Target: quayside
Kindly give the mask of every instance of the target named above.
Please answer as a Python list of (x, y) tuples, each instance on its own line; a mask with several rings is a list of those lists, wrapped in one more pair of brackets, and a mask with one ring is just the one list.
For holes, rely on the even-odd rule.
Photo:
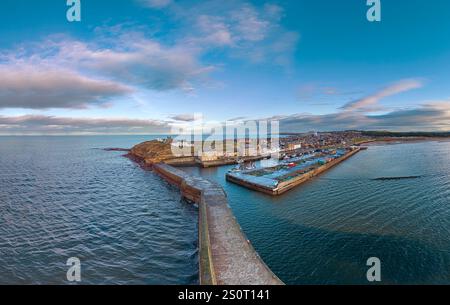
[(245, 171), (229, 171), (226, 176), (227, 181), (237, 184), (252, 190), (275, 196), (280, 195), (300, 185), (314, 177), (321, 174), (362, 150), (360, 147), (354, 147), (352, 148), (342, 149), (336, 153), (336, 151), (317, 154), (306, 159), (298, 159), (293, 162), (289, 161), (274, 167), (266, 168), (253, 169)]

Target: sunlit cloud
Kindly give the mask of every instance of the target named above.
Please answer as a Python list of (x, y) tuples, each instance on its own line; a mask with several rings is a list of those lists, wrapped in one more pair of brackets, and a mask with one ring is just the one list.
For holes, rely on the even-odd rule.
[(57, 108), (80, 109), (95, 105), (100, 106), (111, 104), (122, 97), (146, 90), (161, 92), (176, 90), (195, 97), (198, 87), (211, 87), (215, 82), (210, 75), (217, 70), (214, 63), (204, 63), (203, 57), (217, 48), (224, 48), (230, 57), (237, 57), (249, 62), (257, 63), (268, 62), (279, 65), (287, 65), (297, 42), (297, 35), (282, 28), (279, 23), (284, 10), (276, 5), (266, 5), (257, 7), (245, 1), (233, 1), (233, 5), (214, 0), (187, 7), (180, 4), (172, 6), (172, 0), (141, 0), (141, 4), (154, 8), (170, 7), (173, 15), (187, 25), (176, 29), (177, 36), (183, 38), (164, 42), (149, 35), (143, 26), (124, 25), (102, 26), (94, 30), (95, 39), (87, 41), (60, 34), (50, 35), (40, 40), (19, 44), (17, 48), (0, 50), (0, 108), (19, 108), (42, 109)]
[(402, 80), (387, 87), (373, 94), (357, 100), (348, 103), (341, 107), (342, 110), (347, 111), (360, 111), (369, 112), (377, 111), (382, 109), (378, 103), (384, 98), (405, 92), (415, 89), (421, 88), (423, 86), (423, 82), (420, 80), (410, 79)]
[(37, 109), (60, 108), (86, 108), (93, 105), (102, 106), (108, 105), (109, 101), (114, 98), (126, 95), (134, 91), (129, 87), (112, 81), (96, 79), (87, 77), (73, 71), (62, 69), (42, 66), (38, 67), (27, 65), (0, 65), (0, 108), (22, 108)]
[(174, 14), (185, 22), (188, 29), (182, 39), (185, 45), (201, 46), (205, 51), (220, 47), (231, 58), (238, 59), (251, 64), (263, 64), (282, 67), (290, 69), (300, 38), (300, 34), (294, 31), (289, 31), (282, 26), (282, 20), (284, 16), (284, 11), (282, 7), (274, 4), (266, 4), (258, 7), (247, 1), (240, 1), (236, 0), (224, 1), (211, 0), (192, 6), (180, 6), (174, 10)]
[(25, 115), (23, 116), (0, 116), (0, 134), (92, 134), (160, 134), (169, 132), (170, 128), (167, 122), (163, 121), (148, 119), (150, 120), (122, 118), (84, 118), (62, 117), (39, 115)]
[(433, 131), (437, 130), (446, 131), (450, 130), (450, 103), (446, 102), (427, 103), (417, 107), (397, 110), (384, 114), (371, 115), (356, 111), (352, 112), (348, 111), (334, 113), (321, 115), (303, 114), (297, 114), (279, 118), (282, 132), (305, 132), (313, 130), (318, 131), (351, 130), (377, 130), (408, 131), (412, 130), (419, 131)]
[[(338, 130), (380, 130), (403, 131), (450, 131), (450, 103), (446, 101), (437, 101), (424, 104), (415, 108), (398, 110), (379, 115), (370, 115), (359, 112), (341, 112), (323, 115), (301, 114), (273, 116), (264, 120), (279, 120), (281, 132), (333, 131)], [(191, 124), (195, 122), (195, 116), (190, 114), (180, 114), (165, 120), (117, 118), (78, 118), (37, 115), (11, 116), (0, 116), (0, 134), (168, 134), (175, 121), (184, 124)], [(252, 119), (243, 117), (227, 120), (230, 121), (246, 121)], [(215, 126), (216, 122), (210, 126)]]
[[(207, 98), (212, 105), (216, 94), (230, 90), (243, 90), (242, 96), (249, 96), (245, 88), (232, 84), (241, 77), (239, 66), (250, 67), (248, 75), (267, 67), (277, 68), (270, 77), (277, 79), (284, 70), (296, 69), (295, 55), (300, 43), (300, 33), (287, 28), (284, 19), (288, 12), (279, 4), (264, 4), (241, 0), (188, 2), (165, 0), (135, 0), (143, 14), (164, 15), (162, 29), (153, 29), (143, 23), (134, 22), (97, 26), (90, 36), (74, 37), (67, 34), (49, 34), (30, 42), (18, 42), (12, 47), (0, 48), (0, 109), (8, 114), (28, 113), (19, 109), (32, 109), (31, 113), (47, 114), (42, 116), (2, 116), (0, 132), (52, 132), (59, 131), (69, 133), (125, 133), (158, 132), (167, 129), (171, 123), (196, 122), (193, 115), (174, 112), (173, 106), (185, 97), (197, 103), (192, 108), (207, 107)], [(385, 106), (384, 99), (420, 88), (425, 84), (421, 79), (404, 79), (387, 86), (375, 93), (356, 99), (361, 94), (360, 89), (339, 89), (334, 82), (311, 83), (305, 78), (306, 86), (292, 89), (293, 98), (311, 102), (307, 106), (327, 106), (333, 113), (316, 115), (306, 113), (289, 115), (295, 108), (288, 106), (279, 109), (282, 114), (272, 117), (280, 121), (285, 131), (363, 129), (448, 129), (449, 114), (448, 101), (429, 102), (403, 109)], [(136, 110), (146, 108), (148, 114), (166, 101), (167, 105), (157, 110), (158, 117), (166, 117), (166, 120), (140, 120), (109, 118), (68, 118), (73, 115), (91, 117), (100, 113), (95, 107), (109, 107), (108, 115), (113, 116), (123, 111), (128, 115), (142, 117)], [(250, 113), (225, 112), (211, 115), (225, 121), (227, 113), (237, 117), (229, 121), (252, 120)], [(352, 100), (336, 110), (345, 101)], [(274, 96), (279, 88), (273, 88)], [(180, 112), (190, 111), (184, 107)], [(220, 102), (227, 103), (222, 96)], [(237, 102), (248, 102), (237, 98)], [(60, 109), (71, 109), (67, 113)]]
[(169, 6), (172, 2), (172, 0), (137, 0), (140, 4), (146, 7), (160, 9)]
[(170, 119), (177, 121), (186, 122), (194, 122), (197, 118), (197, 116), (193, 114), (178, 114), (180, 115), (171, 116)]

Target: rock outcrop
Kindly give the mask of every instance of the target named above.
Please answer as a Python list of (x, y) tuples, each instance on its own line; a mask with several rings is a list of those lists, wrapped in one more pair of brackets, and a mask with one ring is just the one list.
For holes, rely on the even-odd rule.
[(134, 158), (138, 159), (145, 163), (145, 165), (151, 165), (172, 160), (177, 158), (172, 154), (171, 143), (173, 143), (169, 140), (163, 141), (154, 140), (152, 141), (144, 142), (137, 145), (133, 147), (130, 151), (130, 156)]

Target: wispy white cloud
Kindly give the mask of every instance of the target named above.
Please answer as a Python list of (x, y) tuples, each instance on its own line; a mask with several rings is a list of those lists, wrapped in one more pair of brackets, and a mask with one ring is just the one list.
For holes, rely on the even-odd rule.
[[(189, 91), (193, 87), (194, 83), (207, 75), (215, 67), (202, 65), (198, 59), (198, 50), (180, 45), (170, 46), (165, 46), (158, 42), (140, 35), (135, 35), (126, 37), (122, 35), (117, 41), (117, 45), (108, 48), (76, 42), (67, 42), (61, 46), (59, 55), (70, 62), (76, 62), (89, 71), (120, 81), (149, 89), (160, 91), (179, 89)], [(127, 46), (124, 51), (120, 46)]]
[(181, 122), (193, 122), (198, 118), (193, 114), (178, 114), (180, 115), (171, 116), (170, 119)]
[(171, 3), (172, 5), (172, 0), (137, 0), (139, 3), (146, 7), (160, 9), (169, 6)]
[(234, 26), (237, 32), (242, 40), (247, 41), (256, 42), (264, 40), (267, 36), (271, 26), (271, 21), (267, 19), (261, 17), (258, 11), (253, 7), (249, 5), (245, 5), (238, 10), (231, 12), (231, 19), (235, 22)]
[(260, 64), (280, 66), (288, 68), (292, 65), (294, 55), (300, 39), (299, 33), (285, 29), (281, 22), (285, 13), (282, 7), (274, 4), (254, 5), (247, 1), (232, 0), (224, 1), (210, 0), (187, 7), (180, 5), (173, 10), (178, 19), (184, 21), (187, 30), (182, 39), (184, 44), (200, 46), (206, 51), (219, 47), (230, 57), (252, 64)]
[(364, 112), (377, 111), (381, 109), (379, 103), (383, 99), (387, 97), (391, 96), (422, 87), (424, 83), (420, 80), (414, 79), (406, 79), (395, 83), (383, 89), (376, 93), (363, 98), (348, 103), (341, 107), (342, 110), (347, 111), (362, 111)]
[(215, 67), (202, 65), (199, 61), (197, 49), (180, 45), (167, 46), (147, 37), (141, 32), (122, 32), (113, 34), (116, 38), (102, 44), (104, 36), (99, 35), (99, 41), (90, 43), (72, 39), (60, 35), (48, 37), (43, 41), (24, 45), (17, 49), (0, 52), (0, 108), (80, 108), (90, 105), (100, 105), (113, 101), (117, 98), (144, 89), (159, 91), (178, 90), (189, 92), (195, 89), (195, 85), (208, 80), (208, 75)]
[[(285, 116), (277, 116), (269, 119), (275, 119), (280, 121), (281, 130), (285, 132), (293, 131), (300, 132), (304, 132), (312, 130), (321, 131), (346, 130), (352, 129), (367, 130), (378, 130), (382, 129), (396, 131), (427, 130), (432, 131), (437, 130), (442, 131), (446, 131), (450, 130), (450, 102), (446, 100), (440, 101), (425, 102), (420, 105), (388, 111), (378, 103), (384, 98), (412, 90), (420, 88), (424, 85), (423, 80), (413, 79), (403, 79), (388, 86), (376, 93), (349, 103), (340, 108), (337, 112), (319, 115), (311, 114), (296, 114)], [(336, 87), (322, 86), (310, 83), (299, 88), (299, 97), (306, 100), (312, 97), (331, 95), (344, 96), (350, 94), (354, 94), (357, 92), (341, 92)], [(383, 108), (384, 113), (380, 114), (374, 114)]]
[(198, 34), (194, 36), (190, 36), (186, 38), (186, 41), (191, 44), (200, 44), (208, 47), (223, 46), (233, 46), (235, 37), (233, 33), (229, 26), (226, 22), (223, 17), (206, 15), (201, 15), (197, 17), (195, 25), (198, 31)]
[[(276, 5), (265, 5), (257, 7), (245, 1), (235, 0), (231, 3), (213, 0), (195, 4), (189, 7), (167, 0), (146, 0), (141, 3), (154, 8), (170, 7), (173, 18), (181, 20), (181, 27), (175, 30), (177, 39), (165, 40), (157, 39), (147, 32), (148, 28), (142, 26), (124, 25), (97, 28), (94, 32), (96, 38), (89, 41), (78, 40), (62, 35), (52, 35), (42, 40), (23, 44), (16, 49), (0, 50), (0, 90), (0, 108), (30, 108), (35, 109), (58, 108), (81, 108), (91, 105), (104, 105), (115, 100), (119, 97), (142, 90), (166, 91), (173, 90), (180, 90), (190, 94), (198, 87), (207, 86), (214, 82), (210, 75), (222, 62), (204, 64), (204, 57), (218, 48), (229, 56), (254, 63), (264, 63), (288, 66), (298, 40), (298, 35), (283, 29), (280, 24), (283, 12), (282, 8)], [(53, 86), (51, 91), (47, 86), (50, 82)]]
[(418, 131), (435, 131), (450, 131), (450, 103), (447, 101), (438, 101), (440, 102), (427, 103), (414, 108), (408, 108), (397, 110), (384, 114), (371, 115), (356, 111), (346, 111), (322, 115), (304, 114), (297, 114), (279, 118), (282, 132), (294, 131), (299, 132), (306, 132), (311, 130), (322, 131), (345, 130), (354, 129), (367, 130)]

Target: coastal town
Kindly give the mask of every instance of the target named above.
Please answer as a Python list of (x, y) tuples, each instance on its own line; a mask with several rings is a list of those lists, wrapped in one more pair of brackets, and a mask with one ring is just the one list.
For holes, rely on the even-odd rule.
[[(275, 138), (246, 138), (224, 139), (220, 141), (188, 141), (170, 137), (157, 139), (152, 141), (142, 143), (134, 147), (129, 154), (134, 158), (140, 160), (143, 165), (150, 166), (161, 163), (178, 167), (189, 166), (212, 167), (228, 165), (236, 165), (226, 176), (227, 180), (245, 187), (271, 195), (279, 195), (285, 192), (353, 155), (361, 150), (360, 144), (369, 142), (375, 139), (358, 131), (344, 131), (342, 132), (312, 132), (300, 134), (289, 134), (281, 135)], [(257, 164), (262, 160), (269, 160), (270, 162)]]
[[(303, 300), (309, 291), (314, 299), (322, 296), (314, 287), (416, 286), (450, 285), (450, 1), (403, 0), (302, 1), (296, 0), (142, 0), (118, 1), (48, 0), (44, 1), (8, 0), (0, 2), (0, 271), (0, 286), (146, 286), (146, 297), (185, 304), (281, 303), (285, 299)], [(344, 299), (360, 298), (345, 291)]]
[[(219, 140), (189, 141), (182, 137), (171, 137), (161, 138), (139, 144), (131, 149), (129, 157), (138, 161), (141, 165), (151, 167), (156, 164), (162, 163), (176, 167), (197, 166), (203, 168), (234, 165), (226, 175), (226, 180), (252, 190), (275, 196), (280, 195), (322, 173), (359, 152), (368, 148), (366, 144), (377, 141), (392, 143), (418, 141), (424, 140), (431, 137), (437, 139), (436, 134), (416, 133), (407, 134), (382, 132), (348, 131), (336, 131), (334, 132), (315, 132), (282, 134), (275, 137), (252, 138), (246, 137)], [(448, 136), (442, 133), (441, 137)]]
[[(284, 284), (261, 259), (246, 237), (236, 220), (228, 204), (227, 195), (221, 186), (200, 176), (191, 175), (188, 171), (184, 171), (182, 167), (209, 167), (228, 166), (225, 176), (227, 182), (270, 196), (279, 196), (295, 188), (370, 147), (370, 143), (394, 144), (406, 142), (437, 141), (448, 141), (450, 133), (399, 133), (383, 131), (338, 131), (334, 132), (315, 132), (282, 134), (275, 137), (260, 138), (256, 140), (248, 137), (218, 140), (190, 141), (176, 137), (160, 138), (139, 144), (132, 148), (127, 156), (136, 161), (145, 168), (151, 169), (164, 180), (179, 189), (182, 197), (188, 202), (199, 204), (199, 276), (201, 284), (235, 284), (246, 283), (278, 285)], [(394, 178), (397, 179), (413, 179), (413, 176)], [(391, 177), (378, 180), (395, 179)]]

